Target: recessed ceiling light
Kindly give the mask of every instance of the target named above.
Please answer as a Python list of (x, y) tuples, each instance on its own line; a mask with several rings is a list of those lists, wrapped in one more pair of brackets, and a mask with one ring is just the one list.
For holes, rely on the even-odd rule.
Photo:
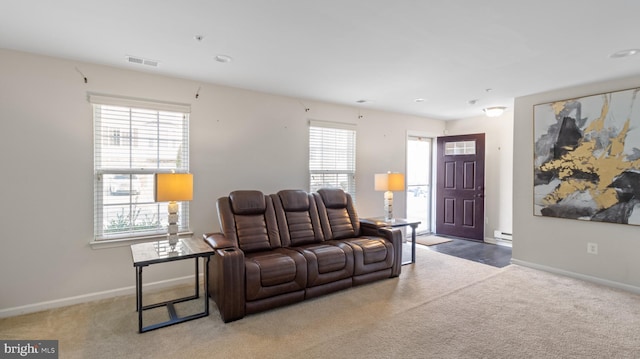
[(194, 38), (196, 41), (201, 42), (204, 38), (204, 36), (202, 35), (195, 35)]
[(417, 98), (413, 100), (415, 101), (413, 102), (420, 103), (425, 102), (425, 99), (421, 98)]
[(228, 63), (232, 61), (232, 59), (230, 56), (226, 55), (218, 55), (214, 57), (217, 62), (224, 63)]
[(637, 54), (640, 53), (640, 49), (628, 49), (624, 50), (618, 51), (608, 56), (611, 58), (622, 58), (632, 56)]
[(355, 102), (361, 104), (369, 103), (373, 103), (373, 101), (365, 99), (360, 99)]

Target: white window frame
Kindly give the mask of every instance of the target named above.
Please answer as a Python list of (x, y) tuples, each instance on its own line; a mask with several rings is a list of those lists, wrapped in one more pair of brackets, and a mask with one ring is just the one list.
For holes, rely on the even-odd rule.
[[(93, 105), (94, 135), (94, 236), (92, 244), (116, 243), (161, 238), (166, 236), (168, 218), (167, 203), (158, 203), (152, 198), (155, 190), (152, 178), (155, 173), (189, 173), (189, 123), (190, 105), (137, 99), (88, 93), (88, 101)], [(105, 178), (116, 178), (116, 176), (129, 177), (129, 192), (126, 196), (119, 196), (117, 203), (111, 203)], [(191, 234), (189, 223), (189, 202), (179, 202), (179, 234)], [(128, 224), (110, 233), (109, 224), (113, 218), (107, 214), (109, 206), (122, 210)], [(115, 147), (122, 148), (129, 156), (128, 162), (114, 164), (103, 159), (103, 155)], [(143, 226), (130, 221), (141, 208), (153, 215), (153, 221), (148, 221)], [(179, 144), (177, 159), (173, 161), (165, 161), (162, 157), (163, 148), (170, 149), (168, 143)], [(144, 200), (140, 203), (132, 181), (139, 177), (144, 177), (146, 181)], [(142, 165), (132, 159), (142, 151), (149, 156), (149, 160)], [(122, 116), (117, 119), (103, 118), (102, 113), (108, 110), (112, 110)], [(168, 128), (176, 133), (175, 138), (168, 139), (161, 134)], [(152, 116), (142, 121), (137, 116), (142, 113)], [(113, 157), (120, 160), (126, 159), (127, 155)], [(114, 122), (122, 127), (112, 128)], [(138, 127), (141, 123), (145, 126), (141, 131)], [(112, 138), (113, 134), (117, 134), (117, 138)], [(183, 121), (175, 122), (181, 117)]]
[(321, 188), (341, 188), (352, 196), (355, 202), (356, 192), (356, 125), (352, 124), (309, 120), (309, 192), (314, 192)]

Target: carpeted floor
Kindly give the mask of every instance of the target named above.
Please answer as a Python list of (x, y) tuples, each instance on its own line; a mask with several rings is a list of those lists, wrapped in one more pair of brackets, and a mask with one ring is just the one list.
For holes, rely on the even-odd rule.
[[(394, 357), (433, 358), (639, 358), (640, 343), (640, 296), (513, 265), (497, 268), (446, 255), (417, 246), (417, 264), (404, 266), (400, 278), (385, 280), (251, 316), (228, 324), (222, 323), (214, 306), (209, 317), (138, 335), (134, 296), (126, 296), (0, 320), (0, 339), (59, 339), (60, 358), (390, 358)], [(161, 295), (181, 295), (185, 286)]]

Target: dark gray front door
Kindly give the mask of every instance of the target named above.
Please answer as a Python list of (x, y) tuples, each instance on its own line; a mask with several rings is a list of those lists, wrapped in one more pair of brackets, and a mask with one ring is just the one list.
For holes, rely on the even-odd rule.
[(485, 134), (479, 134), (465, 135), (440, 137), (437, 138), (437, 157), (436, 210), (436, 233), (478, 240), (484, 240), (484, 150)]

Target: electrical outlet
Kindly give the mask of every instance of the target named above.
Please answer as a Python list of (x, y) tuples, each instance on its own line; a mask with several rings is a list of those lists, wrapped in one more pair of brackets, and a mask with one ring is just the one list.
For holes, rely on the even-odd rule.
[(598, 244), (596, 243), (587, 243), (587, 253), (597, 255), (598, 253)]

